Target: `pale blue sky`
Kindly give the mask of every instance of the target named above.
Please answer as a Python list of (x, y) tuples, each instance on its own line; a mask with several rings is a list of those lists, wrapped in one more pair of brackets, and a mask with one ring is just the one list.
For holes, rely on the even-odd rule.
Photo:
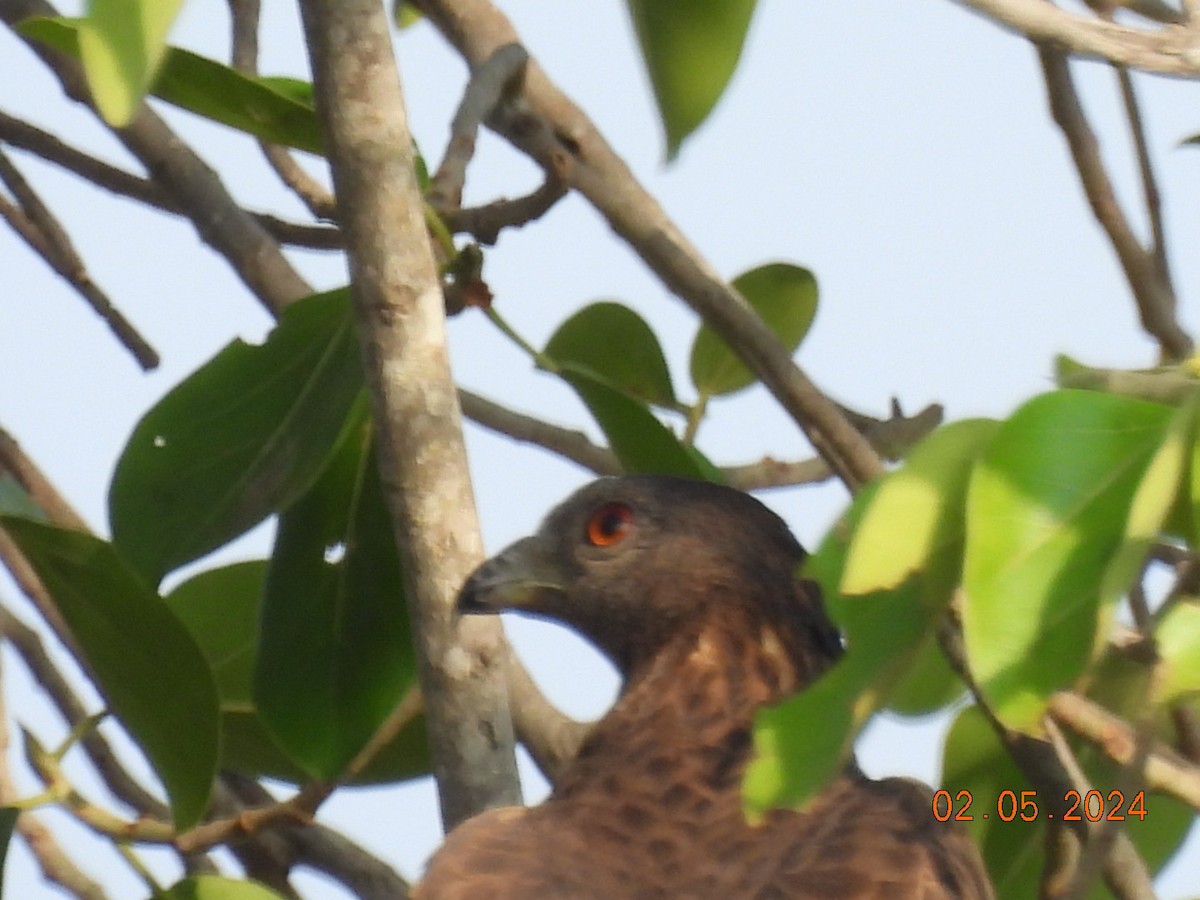
[[(894, 395), (911, 411), (941, 401), (950, 417), (1003, 414), (1050, 385), (1053, 355), (1062, 352), (1099, 365), (1153, 365), (1156, 347), (1139, 332), (1129, 294), (1109, 248), (1086, 208), (1061, 138), (1049, 122), (1034, 53), (1028, 45), (945, 0), (803, 4), (763, 0), (738, 74), (715, 114), (667, 168), (648, 89), (622, 3), (502, 2), (550, 76), (584, 108), (693, 241), (727, 276), (778, 258), (810, 266), (821, 284), (821, 308), (798, 358), (811, 376), (843, 402), (881, 416)], [(191, 227), (110, 197), (19, 152), (13, 158), (68, 226), (95, 278), (161, 351), (165, 365), (150, 377), (141, 374), (87, 309), (5, 229), (0, 234), (6, 289), (0, 308), (0, 419), (97, 529), (104, 529), (106, 481), (126, 436), (147, 406), (234, 336), (258, 339), (270, 323), (219, 258), (196, 248)], [(640, 309), (661, 336), (683, 397), (694, 315), (662, 289), (583, 201), (569, 197), (540, 222), (506, 235), (488, 257), (486, 273), (500, 310), (536, 345), (576, 308), (594, 299), (617, 298)], [(1138, 78), (1163, 191), (1184, 327), (1200, 329), (1200, 151), (1176, 146), (1200, 128), (1196, 86), (1184, 82)], [(578, 468), (472, 428), (468, 437), (486, 546), (491, 552), (534, 527), (545, 510), (587, 477)], [(467, 313), (449, 324), (455, 369), (462, 384), (512, 406), (595, 432), (571, 392), (531, 366), (478, 315)], [(413, 877), (441, 838), (431, 786), (339, 793), (321, 813)], [(616, 689), (610, 668), (576, 638), (553, 626), (512, 620), (509, 633), (550, 695), (577, 716), (598, 716)], [(404, 35), (397, 45), (415, 134), (430, 163), (438, 161), (466, 70), (427, 24)], [(0, 107), (129, 166), (120, 146), (63, 98), (40, 64), (6, 32), (0, 34)], [(699, 443), (719, 463), (808, 456), (803, 439), (763, 390), (714, 403)], [(279, 189), (251, 140), (170, 109), (164, 115), (199, 146), (248, 206), (299, 216), (299, 204)], [(860, 749), (868, 771), (936, 778), (941, 723), (886, 723), (876, 727)], [(1139, 195), (1111, 74), (1098, 65), (1075, 67), (1124, 200), (1133, 205)], [(522, 194), (540, 181), (532, 164), (489, 135), (468, 175), (468, 202)], [(816, 544), (847, 498), (840, 486), (766, 493), (808, 546)], [(263, 72), (306, 76), (293, 3), (264, 0)], [(221, 58), (227, 54), (225, 4), (191, 0), (173, 36), (178, 44)], [(68, 847), (122, 899), (143, 896), (135, 878), (102, 846), (68, 825)], [(62, 728), (26, 683), (19, 662), (5, 655), (10, 713), (52, 742)], [(1188, 852), (1159, 884), (1164, 897), (1181, 898), (1200, 881), (1200, 830), (1194, 829)], [(22, 900), (57, 896), (36, 880), (23, 847), (14, 850), (7, 888)], [(339, 284), (345, 275), (333, 256), (299, 252), (295, 261), (319, 288)], [(261, 528), (222, 559), (265, 553), (269, 534)], [(0, 577), (0, 599), (30, 616), (10, 582)], [(545, 790), (526, 766), (530, 798)], [(312, 897), (344, 896), (322, 886)]]

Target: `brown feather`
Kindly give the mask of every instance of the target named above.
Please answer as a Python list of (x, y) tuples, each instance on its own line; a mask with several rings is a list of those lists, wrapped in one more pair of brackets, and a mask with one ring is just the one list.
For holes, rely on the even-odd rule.
[[(814, 585), (793, 578), (803, 552), (780, 519), (745, 494), (708, 484), (643, 476), (602, 480), (581, 490), (551, 514), (542, 529), (483, 566), (465, 586), (461, 603), (467, 610), (486, 611), (512, 606), (563, 619), (590, 637), (616, 661), (626, 678), (621, 698), (595, 728), (545, 803), (527, 810), (492, 810), (455, 829), (436, 856), (415, 896), (421, 900), (539, 900), (543, 898), (698, 898), (894, 900), (985, 900), (994, 896), (975, 847), (961, 831), (933, 819), (929, 788), (907, 779), (869, 780), (852, 765), (804, 812), (777, 809), (752, 826), (744, 817), (740, 784), (750, 753), (754, 711), (802, 689), (836, 661), (841, 647)], [(611, 547), (591, 547), (586, 539), (588, 516), (614, 502), (632, 509), (630, 532)]]

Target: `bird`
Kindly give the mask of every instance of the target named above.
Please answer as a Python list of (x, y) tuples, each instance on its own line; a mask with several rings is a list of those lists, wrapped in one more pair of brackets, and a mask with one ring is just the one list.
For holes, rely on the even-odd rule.
[(745, 816), (740, 783), (751, 754), (755, 712), (808, 687), (844, 653), (840, 634), (826, 613), (818, 585), (796, 576), (805, 553), (782, 519), (747, 493), (713, 483), (659, 475), (604, 477), (583, 487), (550, 512), (536, 533), (518, 541), (478, 567), (463, 585), (456, 604), (463, 615), (515, 610), (559, 621), (591, 640), (617, 667), (623, 684), (613, 708), (596, 723), (544, 802), (535, 806), (490, 809), (457, 826), (435, 854), (413, 896), (419, 900), (613, 900), (832, 900), (992, 900), (994, 893), (976, 846), (955, 824), (935, 821), (929, 787), (902, 777), (871, 781), (852, 763), (803, 810), (778, 809), (751, 823)]

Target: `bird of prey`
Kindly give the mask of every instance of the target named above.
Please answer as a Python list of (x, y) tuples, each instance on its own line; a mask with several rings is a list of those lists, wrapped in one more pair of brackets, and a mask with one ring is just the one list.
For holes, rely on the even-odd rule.
[(535, 535), (520, 540), (474, 571), (458, 600), (463, 613), (496, 613), (510, 608), (559, 620), (591, 639), (618, 667), (624, 684), (615, 706), (597, 723), (545, 802), (535, 807), (490, 810), (457, 827), (434, 857), (414, 896), (420, 900), (616, 900), (769, 900), (983, 900), (994, 896), (975, 846), (963, 832), (933, 819), (930, 789), (908, 779), (870, 780), (852, 764), (803, 811), (775, 810), (753, 825), (744, 816), (740, 785), (751, 751), (751, 729), (756, 710), (804, 689), (836, 662), (843, 649), (815, 585), (794, 575), (805, 553), (781, 519), (750, 496), (724, 486), (661, 476), (604, 478), (580, 489), (551, 513)]

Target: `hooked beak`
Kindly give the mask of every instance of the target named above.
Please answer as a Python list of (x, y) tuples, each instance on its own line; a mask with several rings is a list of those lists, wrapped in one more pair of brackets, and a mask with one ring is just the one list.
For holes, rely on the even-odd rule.
[(545, 550), (542, 542), (536, 537), (527, 537), (511, 545), (499, 554), (481, 564), (469, 577), (461, 589), (457, 602), (458, 611), (462, 614), (496, 614), (505, 610), (522, 610), (535, 611), (541, 606), (540, 600), (548, 595), (563, 592), (563, 578), (558, 566)]

